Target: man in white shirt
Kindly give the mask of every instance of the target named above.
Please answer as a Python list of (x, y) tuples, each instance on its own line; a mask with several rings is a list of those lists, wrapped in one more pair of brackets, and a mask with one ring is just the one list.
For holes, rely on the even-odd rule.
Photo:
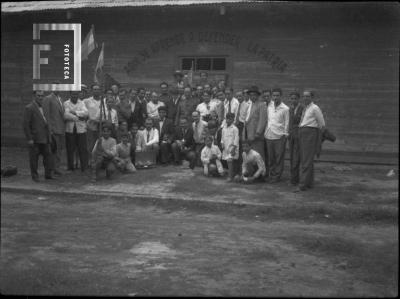
[(314, 168), (313, 166), (314, 158), (317, 148), (318, 135), (325, 127), (325, 123), (323, 115), (319, 107), (315, 104), (313, 102), (314, 95), (312, 91), (306, 90), (303, 93), (303, 97), (304, 107), (299, 125), (299, 137), (300, 159), (300, 174), (299, 187), (297, 191), (304, 191), (308, 188), (312, 188), (314, 179)]
[(66, 122), (65, 131), (66, 142), (67, 158), (68, 170), (74, 171), (74, 156), (76, 148), (78, 149), (79, 156), (81, 169), (83, 173), (86, 169), (88, 162), (87, 139), (86, 133), (87, 129), (86, 119), (88, 118), (88, 111), (83, 101), (77, 98), (80, 96), (78, 91), (70, 91), (70, 99), (64, 102), (64, 118)]
[(91, 162), (92, 160), (92, 151), (95, 144), (98, 138), (100, 133), (98, 131), (100, 111), (101, 95), (100, 85), (94, 83), (91, 87), (92, 91), (92, 96), (83, 100), (84, 103), (88, 111), (87, 130), (87, 139), (88, 157), (88, 161)]
[(281, 101), (282, 92), (280, 88), (274, 88), (272, 91), (272, 98), (273, 102), (267, 107), (268, 111), (268, 120), (264, 135), (267, 145), (269, 173), (270, 182), (278, 182), (283, 172), (284, 166), (284, 159), (287, 136), (288, 136), (289, 120), (289, 107)]
[[(106, 121), (111, 124), (111, 137), (115, 139), (116, 139), (116, 131), (118, 127), (119, 124), (118, 119), (118, 115), (117, 111), (113, 107), (114, 100), (112, 96), (108, 94), (104, 100), (102, 101), (105, 101), (102, 118), (103, 121)], [(97, 112), (97, 119), (100, 119), (100, 108)]]
[(213, 102), (211, 102), (211, 95), (207, 92), (203, 92), (202, 98), (203, 100), (203, 102), (198, 105), (196, 109), (200, 114), (202, 120), (207, 121), (211, 118), (211, 112), (216, 110), (217, 106), (217, 103)]
[(136, 151), (154, 151), (156, 152), (156, 156), (158, 156), (159, 146), (159, 133), (157, 129), (153, 127), (153, 121), (151, 118), (147, 118), (145, 122), (145, 129), (143, 130), (138, 131), (137, 135)]
[(247, 183), (260, 182), (264, 182), (264, 178), (266, 174), (265, 164), (260, 154), (256, 151), (252, 149), (252, 143), (248, 140), (243, 140), (243, 146), (242, 161), (243, 159), (242, 168), (242, 176), (237, 175), (235, 178), (236, 181), (241, 181)]
[(150, 100), (147, 104), (147, 116), (154, 120), (155, 119), (159, 119), (158, 108), (162, 106), (165, 106), (164, 102), (159, 101), (159, 97), (157, 93), (156, 92), (152, 92), (151, 95), (151, 102)]
[(223, 103), (224, 107), (223, 118), (221, 126), (222, 127), (224, 126), (226, 121), (225, 121), (227, 113), (232, 113), (235, 115), (234, 122), (236, 122), (238, 116), (239, 108), (239, 102), (237, 98), (233, 97), (233, 89), (231, 88), (225, 88), (225, 98)]
[(200, 114), (197, 110), (192, 113), (193, 124), (192, 122), (193, 136), (195, 146), (196, 160), (191, 162), (189, 166), (192, 169), (194, 169), (195, 165), (193, 162), (196, 162), (197, 166), (201, 167), (202, 165), (200, 158), (201, 152), (204, 146), (205, 142), (205, 138), (208, 134), (208, 131), (207, 122), (204, 121), (200, 119)]

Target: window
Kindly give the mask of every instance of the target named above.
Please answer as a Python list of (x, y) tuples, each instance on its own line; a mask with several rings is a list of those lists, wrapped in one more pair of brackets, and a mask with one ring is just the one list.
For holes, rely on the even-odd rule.
[(193, 70), (196, 71), (226, 71), (226, 57), (181, 57), (181, 69), (184, 70), (190, 70), (193, 65)]

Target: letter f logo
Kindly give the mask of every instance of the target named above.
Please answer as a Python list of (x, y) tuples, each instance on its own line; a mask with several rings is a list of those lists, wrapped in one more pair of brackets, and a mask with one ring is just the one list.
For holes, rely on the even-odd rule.
[[(40, 79), (40, 65), (43, 64), (48, 64), (48, 58), (40, 58), (40, 52), (43, 51), (49, 51), (51, 50), (51, 46), (47, 44), (33, 44), (33, 79)], [(33, 24), (33, 40), (40, 40), (40, 33), (41, 27), (40, 29), (39, 24)]]

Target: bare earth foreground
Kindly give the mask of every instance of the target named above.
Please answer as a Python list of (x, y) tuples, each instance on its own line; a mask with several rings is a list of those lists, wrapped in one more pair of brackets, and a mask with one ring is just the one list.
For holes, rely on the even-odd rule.
[[(91, 185), (88, 177), (79, 173), (65, 175), (57, 182), (34, 183), (30, 180), (25, 151), (2, 149), (2, 166), (13, 164), (19, 167), (19, 175), (1, 179), (1, 293), (25, 295), (89, 295), (140, 296), (174, 295), (231, 296), (398, 296), (398, 185), (397, 166), (344, 165), (324, 163), (316, 164), (316, 187), (309, 192), (293, 193), (286, 176), (282, 183), (247, 186), (226, 183), (223, 179), (202, 178), (200, 168), (193, 172), (185, 167), (166, 167), (144, 170), (132, 175), (119, 175), (111, 181), (103, 180)], [(390, 169), (395, 169), (396, 175), (392, 177), (385, 176)]]

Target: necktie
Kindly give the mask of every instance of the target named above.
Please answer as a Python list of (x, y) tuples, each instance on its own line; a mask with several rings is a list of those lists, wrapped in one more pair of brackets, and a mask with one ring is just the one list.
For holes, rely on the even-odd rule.
[(229, 107), (228, 110), (230, 114), (231, 112), (231, 99), (229, 102)]
[(105, 120), (106, 119), (105, 108), (104, 103), (102, 100), (100, 104), (101, 105), (103, 113), (103, 119)]
[(108, 108), (108, 120), (111, 121), (112, 121), (111, 116), (111, 108)]
[(302, 112), (301, 118), (299, 123), (299, 127), (303, 121), (306, 109), (308, 108), (306, 107), (305, 106)]
[(61, 99), (58, 95), (57, 98), (63, 112), (64, 112), (64, 107), (61, 101)]
[(44, 114), (43, 108), (40, 106), (38, 107), (41, 114), (45, 122), (46, 124), (47, 122), (47, 120)]
[(245, 121), (247, 122), (249, 120), (251, 111), (252, 105), (253, 104), (251, 100), (250, 100), (249, 104), (247, 110), (248, 108), (247, 113), (247, 115)]
[(147, 134), (147, 142), (149, 142), (150, 136), (150, 132), (148, 129)]

